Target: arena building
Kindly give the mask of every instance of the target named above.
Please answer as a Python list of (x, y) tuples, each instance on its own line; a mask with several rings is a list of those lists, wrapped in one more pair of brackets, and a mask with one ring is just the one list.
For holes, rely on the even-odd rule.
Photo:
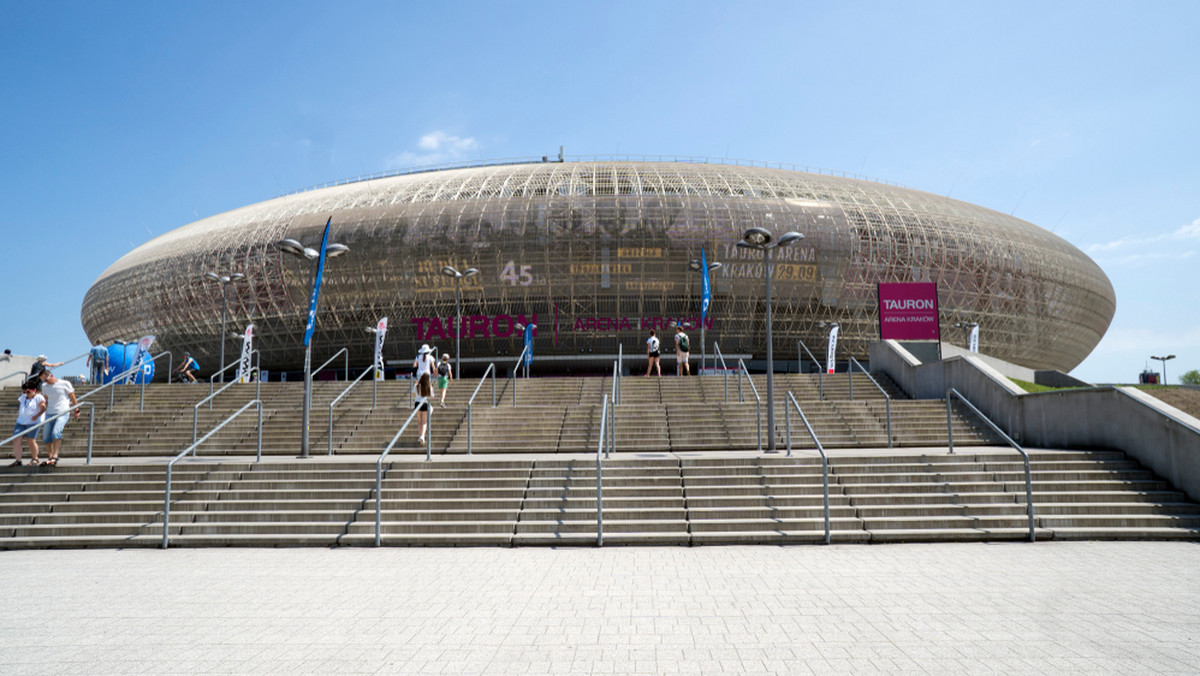
[[(699, 325), (701, 276), (688, 262), (701, 257), (724, 264), (711, 276), (712, 300), (706, 319), (707, 339), (719, 341), (722, 351), (762, 357), (765, 347), (763, 253), (735, 246), (749, 227), (801, 232), (805, 239), (775, 251), (772, 296), (774, 353), (794, 359), (798, 338), (819, 355), (827, 342), (822, 322), (840, 323), (839, 355), (866, 358), (869, 344), (880, 337), (877, 282), (936, 282), (942, 337), (955, 337), (958, 322), (978, 322), (981, 352), (1032, 368), (1070, 370), (1084, 359), (1103, 336), (1116, 309), (1113, 287), (1098, 265), (1066, 240), (1032, 224), (976, 205), (882, 182), (791, 168), (691, 161), (602, 160), (568, 161), (542, 160), (416, 171), (330, 185), (272, 199), (193, 222), (147, 242), (113, 263), (87, 291), (81, 323), (92, 342), (129, 341), (153, 333), (157, 350), (190, 351), (207, 373), (217, 368), (224, 290), (204, 273), (246, 275), (225, 289), (228, 311), (227, 362), (238, 349), (237, 335), (252, 322), (265, 370), (301, 370), (312, 264), (282, 252), (276, 244), (287, 237), (317, 248), (327, 219), (332, 221), (330, 241), (349, 246), (347, 254), (327, 261), (313, 346), (314, 364), (346, 346), (355, 368), (370, 366), (375, 338), (364, 330), (389, 317), (385, 356), (394, 364), (410, 358), (423, 342), (454, 352), (456, 280), (442, 273), (443, 266), (481, 271), (461, 281), (461, 358), (477, 372), (490, 360), (505, 368), (523, 348), (518, 323), (536, 323), (534, 370), (545, 372), (599, 370), (623, 346), (625, 354), (642, 354), (648, 329)], [(692, 329), (693, 353), (700, 353), (698, 331)]]

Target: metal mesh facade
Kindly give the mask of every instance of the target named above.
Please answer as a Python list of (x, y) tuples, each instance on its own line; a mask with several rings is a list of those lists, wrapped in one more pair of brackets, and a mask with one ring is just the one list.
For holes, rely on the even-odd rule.
[[(700, 275), (686, 266), (704, 248), (709, 260), (725, 264), (713, 274), (707, 336), (728, 353), (765, 354), (763, 254), (734, 247), (747, 227), (761, 226), (777, 234), (798, 229), (806, 239), (774, 252), (773, 329), (776, 356), (794, 355), (798, 338), (820, 355), (826, 340), (820, 321), (840, 322), (839, 354), (866, 358), (868, 344), (878, 338), (877, 282), (937, 282), (943, 339), (961, 340), (955, 321), (975, 321), (981, 326), (981, 352), (1030, 367), (1071, 370), (1101, 339), (1116, 309), (1113, 288), (1099, 266), (1068, 242), (1029, 223), (984, 208), (914, 190), (862, 180), (759, 167), (669, 162), (598, 161), (495, 165), (380, 178), (281, 197), (197, 221), (147, 242), (114, 263), (89, 289), (82, 308), (82, 325), (93, 343), (157, 335), (159, 349), (190, 350), (207, 372), (217, 366), (222, 303), (221, 286), (202, 277), (204, 272), (244, 272), (246, 281), (229, 286), (227, 362), (238, 349), (232, 337), (253, 321), (264, 369), (301, 369), (303, 333), (311, 264), (277, 251), (275, 242), (290, 237), (316, 248), (326, 219), (332, 217), (331, 239), (352, 249), (327, 263), (314, 343), (314, 364), (346, 346), (355, 365), (369, 366), (374, 340), (364, 329), (386, 315), (390, 323), (386, 352), (389, 359), (409, 358), (422, 342), (454, 351), (455, 280), (440, 274), (443, 265), (481, 270), (462, 282), (462, 358), (472, 363), (520, 353), (519, 320), (538, 324), (535, 346), (541, 369), (566, 370), (582, 356), (611, 357), (620, 341), (626, 354), (641, 354), (650, 326), (670, 345), (669, 321), (698, 322)], [(699, 331), (691, 330), (693, 353), (699, 354)]]

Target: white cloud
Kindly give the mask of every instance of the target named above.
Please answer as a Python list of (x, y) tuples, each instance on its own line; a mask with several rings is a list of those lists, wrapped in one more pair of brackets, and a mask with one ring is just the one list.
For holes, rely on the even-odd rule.
[[(1181, 248), (1177, 245), (1200, 244), (1200, 217), (1191, 223), (1180, 227), (1171, 232), (1145, 237), (1125, 237), (1105, 243), (1092, 244), (1085, 247), (1085, 251), (1102, 262), (1135, 264), (1158, 260), (1176, 260), (1189, 258), (1196, 253), (1195, 249)], [(1163, 250), (1161, 245), (1173, 243), (1178, 246)]]
[(459, 162), (470, 158), (471, 154), (481, 147), (474, 137), (462, 137), (438, 130), (422, 135), (416, 143), (416, 150), (406, 150), (387, 159), (385, 163), (389, 168), (407, 168)]

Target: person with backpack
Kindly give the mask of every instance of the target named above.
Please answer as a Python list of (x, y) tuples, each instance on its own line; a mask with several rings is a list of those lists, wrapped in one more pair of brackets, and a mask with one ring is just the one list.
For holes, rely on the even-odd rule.
[(690, 375), (690, 345), (689, 338), (683, 329), (682, 325), (677, 324), (675, 328), (676, 333), (674, 337), (677, 361), (677, 375), (681, 376), (686, 375)]
[(660, 342), (656, 335), (655, 330), (651, 329), (649, 337), (646, 342), (648, 362), (646, 377), (650, 377), (652, 369), (657, 371), (657, 375), (661, 378), (661, 368), (659, 363), (661, 354), (660, 351)]
[(437, 368), (437, 379), (436, 381), (437, 387), (440, 391), (440, 407), (445, 408), (445, 398), (449, 383), (453, 378), (453, 374), (449, 354), (444, 354)]

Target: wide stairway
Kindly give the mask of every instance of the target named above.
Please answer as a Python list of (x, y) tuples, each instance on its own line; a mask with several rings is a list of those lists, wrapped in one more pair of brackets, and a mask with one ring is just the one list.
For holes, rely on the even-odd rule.
[[(602, 462), (603, 543), (680, 545), (816, 543), (825, 540), (821, 461), (808, 451), (801, 457), (697, 453), (692, 457), (665, 457), (660, 454), (619, 454)], [(382, 486), (381, 539), (383, 545), (593, 545), (597, 543), (597, 468), (594, 456), (386, 462)], [(980, 447), (967, 452), (886, 454), (876, 450), (831, 457), (829, 492), (831, 541), (835, 543), (917, 541), (1028, 540), (1023, 465), (1010, 448)], [(335, 460), (245, 462), (197, 459), (175, 466), (170, 519), (170, 546), (373, 545), (375, 531), (374, 462)], [(0, 473), (0, 548), (160, 546), (166, 472), (162, 464), (71, 465)], [(1200, 536), (1200, 507), (1120, 453), (1031, 450), (1037, 539), (1194, 539)]]
[[(62, 465), (55, 467), (13, 467), (0, 472), (0, 548), (157, 546), (161, 544), (167, 459), (191, 445), (194, 434), (202, 436), (259, 393), (263, 404), (263, 462), (255, 462), (258, 417), (252, 407), (174, 467), (169, 534), (171, 546), (374, 545), (376, 528), (375, 469), (379, 455), (411, 410), (407, 383), (380, 382), (374, 407), (371, 382), (360, 384), (333, 408), (332, 435), (329, 403), (345, 389), (345, 382), (317, 382), (310, 428), (312, 459), (298, 459), (301, 392), (299, 383), (236, 385), (208, 406), (194, 406), (209, 393), (206, 385), (155, 385), (139, 387), (118, 387), (109, 412), (107, 390), (97, 395), (91, 464), (84, 464), (90, 411), (68, 426)], [(794, 409), (789, 409), (793, 455), (788, 458), (785, 406), (776, 407), (777, 454), (759, 453), (758, 429), (767, 435), (767, 416), (753, 394), (766, 395), (765, 380), (759, 375), (738, 390), (735, 378), (624, 378), (616, 414), (616, 453), (599, 463), (604, 543), (678, 545), (824, 542), (822, 461)], [(602, 397), (613, 388), (609, 378), (539, 378), (496, 383), (496, 407), (486, 382), (471, 408), (472, 455), (466, 455), (467, 402), (477, 383), (454, 383), (444, 407), (433, 411), (431, 463), (409, 429), (383, 465), (380, 535), (384, 545), (593, 545), (598, 542), (597, 459)], [(879, 383), (891, 398), (892, 448), (888, 448), (885, 395), (863, 375), (855, 374), (853, 401), (847, 375), (823, 379), (805, 375), (776, 376), (776, 394), (791, 391), (829, 453), (830, 542), (1025, 540), (1029, 538), (1023, 465), (1018, 454), (956, 405), (950, 409), (956, 453), (948, 453), (946, 401), (911, 401), (885, 378)], [(1030, 449), (1037, 539), (1199, 538), (1200, 507), (1120, 452)], [(15, 416), (15, 402), (0, 403), (0, 415)]]

